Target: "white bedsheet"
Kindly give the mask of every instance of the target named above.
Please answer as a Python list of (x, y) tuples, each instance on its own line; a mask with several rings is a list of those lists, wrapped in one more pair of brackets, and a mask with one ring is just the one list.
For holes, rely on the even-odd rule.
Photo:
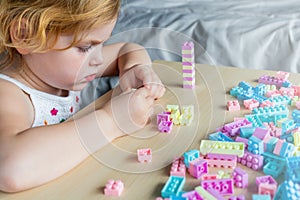
[(218, 65), (231, 66), (245, 68), (262, 69), (281, 70), (293, 72), (299, 72), (300, 66), (299, 58), (300, 54), (300, 0), (184, 0), (137, 0), (123, 0), (121, 13), (111, 41), (124, 41), (136, 42), (146, 47), (150, 54), (153, 60), (160, 59), (175, 61), (181, 61), (181, 44), (185, 41), (190, 40), (194, 40), (196, 45), (196, 62)]

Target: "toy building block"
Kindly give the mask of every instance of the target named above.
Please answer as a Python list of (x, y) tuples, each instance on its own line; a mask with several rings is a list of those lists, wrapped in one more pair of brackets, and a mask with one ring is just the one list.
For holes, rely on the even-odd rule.
[(173, 122), (171, 121), (160, 121), (160, 123), (158, 125), (158, 130), (161, 132), (170, 133), (172, 129), (173, 125)]
[(204, 158), (207, 162), (209, 167), (226, 168), (232, 168), (232, 169), (236, 167), (237, 161), (237, 157), (236, 155), (220, 154), (213, 153), (209, 153), (205, 155)]
[(232, 195), (234, 192), (233, 179), (229, 178), (227, 178), (225, 179), (207, 180), (205, 180), (201, 181), (201, 186), (206, 190), (211, 189), (216, 191), (220, 193), (218, 194), (225, 195)]
[(264, 140), (264, 138), (270, 136), (270, 132), (269, 134), (270, 131), (268, 129), (262, 128), (257, 127), (254, 132), (253, 135), (254, 136), (261, 140)]
[(265, 152), (269, 152), (271, 153), (273, 152), (278, 140), (278, 138), (271, 136), (268, 137), (263, 140), (264, 146), (264, 150)]
[(235, 136), (239, 134), (240, 132), (240, 128), (245, 127), (252, 127), (252, 123), (250, 122), (246, 119), (242, 119), (242, 120), (235, 121), (230, 123), (228, 123), (224, 125), (224, 129), (230, 133), (230, 136), (234, 137)]
[(294, 110), (292, 113), (292, 118), (296, 124), (300, 124), (300, 110)]
[(182, 193), (182, 197), (187, 198), (189, 200), (203, 200), (203, 199), (197, 191), (193, 190), (192, 191), (186, 192), (183, 194)]
[(189, 163), (194, 160), (200, 157), (200, 153), (199, 150), (191, 149), (193, 150), (190, 150), (186, 152), (185, 152), (183, 156), (184, 156), (184, 162), (187, 168), (189, 167)]
[(250, 115), (245, 115), (245, 117), (248, 121), (252, 123), (252, 127), (263, 127), (263, 123), (260, 119), (257, 114), (254, 114)]
[(275, 106), (275, 103), (268, 100), (263, 101), (260, 105), (260, 107), (264, 108), (265, 107), (270, 107)]
[(294, 96), (294, 92), (295, 92), (293, 88), (291, 88), (281, 87), (279, 90), (279, 91), (282, 96), (289, 96), (287, 97), (293, 98)]
[(168, 198), (173, 195), (178, 196), (181, 191), (183, 187), (185, 182), (185, 178), (184, 177), (174, 176), (170, 176), (168, 180), (164, 186), (161, 192), (161, 196), (165, 198)]
[(273, 184), (277, 186), (278, 184), (277, 182), (272, 176), (268, 175), (263, 175), (265, 176), (260, 176), (256, 177), (255, 181), (256, 185), (259, 185), (263, 183), (269, 184)]
[(157, 125), (159, 125), (161, 121), (171, 121), (170, 116), (171, 113), (169, 112), (163, 112), (158, 114), (157, 115)]
[(178, 158), (174, 160), (171, 167), (170, 174), (172, 176), (180, 176), (185, 177), (186, 173), (186, 167), (184, 163), (183, 158)]
[(256, 177), (256, 182), (255, 180), (257, 187), (258, 185), (258, 194), (266, 194), (271, 196), (271, 199), (273, 199), (276, 193), (277, 189), (277, 183), (275, 179), (272, 176), (268, 175), (264, 175), (266, 176), (262, 176)]
[(180, 123), (181, 125), (185, 125), (190, 126), (193, 120), (194, 116), (194, 106), (192, 105), (184, 105), (186, 106), (182, 106), (180, 119)]
[(264, 174), (273, 176), (275, 178), (279, 177), (284, 171), (284, 166), (277, 162), (271, 161), (264, 165), (263, 170)]
[(208, 153), (227, 154), (233, 155), (237, 155), (238, 157), (242, 157), (244, 154), (244, 143), (240, 142), (227, 142), (215, 141), (205, 140), (201, 140), (200, 149), (200, 153), (204, 155), (205, 155)]
[(290, 104), (291, 98), (289, 96), (285, 95), (281, 96), (272, 97), (268, 99), (270, 102), (274, 102), (276, 106), (277, 105), (281, 105), (283, 104), (287, 105)]
[(264, 75), (260, 77), (259, 76), (258, 82), (261, 83), (269, 85), (274, 85), (278, 88), (282, 87), (283, 86), (285, 82), (289, 82), (287, 81), (285, 81), (276, 77), (268, 76), (269, 75)]
[(249, 138), (248, 143), (248, 151), (254, 154), (259, 154), (259, 155), (263, 153), (264, 151), (264, 146), (263, 141), (253, 135)]
[(259, 107), (259, 105), (260, 105), (258, 101), (254, 99), (246, 99), (248, 100), (244, 100), (243, 105), (244, 103), (245, 108), (249, 110), (253, 110), (255, 108)]
[(124, 189), (124, 185), (122, 181), (118, 180), (114, 181), (116, 180), (109, 180), (105, 187), (104, 192), (105, 195), (108, 196), (121, 196), (121, 192), (122, 193)]
[(245, 200), (245, 196), (244, 195), (240, 195), (238, 196), (232, 196), (227, 199), (229, 200)]
[(262, 183), (258, 185), (258, 194), (263, 195), (269, 195), (271, 198), (272, 200), (276, 194), (277, 190), (277, 185), (274, 184)]
[(199, 186), (198, 185), (195, 189), (196, 192), (200, 195), (201, 199), (202, 200), (202, 199), (204, 200), (208, 199), (206, 200), (217, 200), (217, 198), (215, 197), (205, 189), (203, 187)]
[(300, 85), (294, 85), (290, 86), (294, 89), (294, 92), (295, 96), (300, 96)]
[(138, 149), (137, 151), (138, 161), (141, 162), (151, 162), (152, 158), (152, 150), (150, 148), (146, 148), (144, 149)]
[(245, 151), (243, 157), (239, 158), (238, 159), (238, 163), (242, 163), (241, 164), (248, 167), (249, 168), (251, 168), (256, 171), (261, 169), (263, 165), (264, 157), (261, 155), (256, 155), (251, 153), (246, 150)]
[(235, 141), (223, 133), (219, 131), (214, 133), (213, 133), (209, 135), (209, 139), (211, 140), (218, 141), (222, 141), (233, 142)]
[(227, 107), (228, 111), (236, 111), (240, 110), (240, 105), (238, 101), (239, 100), (229, 100), (227, 103)]
[(257, 127), (241, 127), (240, 130), (240, 136), (244, 138), (248, 138), (251, 137), (254, 132), (256, 128)]
[(298, 156), (296, 157), (290, 157), (286, 158), (287, 163), (286, 178), (287, 179), (295, 181), (300, 183), (300, 157)]
[(254, 93), (259, 95), (264, 96), (266, 92), (266, 85), (264, 84), (261, 84), (257, 85), (257, 86), (253, 88)]
[(248, 82), (242, 81), (240, 82), (239, 82), (238, 86), (244, 90), (244, 91), (249, 92), (247, 93), (253, 92), (253, 88)]
[(236, 167), (233, 171), (232, 173), (234, 184), (237, 188), (244, 188), (248, 187), (248, 173), (243, 170), (239, 167)]
[(245, 149), (249, 148), (248, 147), (248, 141), (250, 141), (246, 138), (241, 137), (237, 136), (235, 139), (235, 142), (241, 142), (245, 144)]
[(264, 122), (263, 124), (265, 128), (269, 130), (270, 136), (276, 137), (280, 137), (282, 135), (282, 131), (281, 128), (276, 127), (274, 123), (273, 122), (269, 122), (268, 124), (268, 122)]
[(300, 199), (300, 192), (299, 194), (300, 183), (298, 182), (294, 182), (290, 180), (285, 180), (284, 182), (279, 185), (278, 190), (274, 198), (276, 200), (285, 200), (287, 199), (296, 200)]
[(298, 131), (293, 134), (294, 145), (297, 147), (299, 147), (300, 145), (300, 131)]
[(252, 194), (252, 200), (271, 200), (271, 196), (270, 195), (256, 194)]
[(187, 88), (191, 89), (195, 87), (195, 69), (194, 50), (194, 43), (190, 41), (191, 42), (187, 42), (183, 43), (182, 48), (182, 64), (183, 82), (183, 88)]
[(207, 174), (208, 172), (208, 165), (207, 161), (201, 158), (197, 158), (197, 159), (190, 161), (188, 171), (194, 178), (199, 179), (203, 174)]
[(181, 116), (180, 112), (179, 107), (178, 105), (167, 105), (166, 110), (167, 108), (167, 112), (170, 112), (170, 118), (173, 123), (173, 124), (178, 125), (180, 124), (180, 114)]
[(276, 76), (276, 78), (284, 80), (284, 81), (288, 80), (288, 78), (290, 74), (287, 72), (281, 71), (277, 71), (276, 74), (275, 78)]

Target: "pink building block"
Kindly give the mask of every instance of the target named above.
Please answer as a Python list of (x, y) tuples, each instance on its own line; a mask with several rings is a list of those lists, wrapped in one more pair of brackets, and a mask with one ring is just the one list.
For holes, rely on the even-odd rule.
[(138, 160), (140, 162), (151, 162), (152, 158), (152, 150), (150, 148), (146, 148), (144, 149), (139, 149), (137, 150)]
[(170, 118), (171, 113), (169, 112), (165, 112), (157, 114), (157, 125), (159, 125), (161, 121), (171, 121)]
[(274, 197), (277, 191), (277, 185), (274, 184), (262, 183), (258, 185), (258, 194), (263, 195), (270, 195), (272, 200), (273, 198), (274, 200)]
[(171, 167), (170, 174), (170, 175), (174, 176), (178, 176), (185, 177), (186, 173), (186, 166), (185, 166), (183, 158), (178, 158), (174, 160)]
[(278, 185), (277, 181), (270, 175), (263, 175), (265, 176), (260, 176), (256, 177), (255, 181), (256, 183), (256, 185), (258, 185), (262, 183), (273, 184)]
[(201, 186), (206, 190), (211, 189), (217, 191), (219, 194), (224, 195), (232, 195), (234, 192), (233, 179), (227, 178), (225, 179), (209, 180), (205, 180), (201, 181)]
[(240, 195), (238, 196), (232, 196), (227, 199), (229, 200), (245, 200), (245, 196), (244, 195)]
[(280, 155), (280, 152), (284, 142), (286, 141), (283, 140), (278, 140), (275, 146), (273, 153), (277, 155)]
[(223, 154), (209, 153), (205, 155), (204, 158), (207, 162), (209, 167), (228, 168), (235, 168), (237, 163), (237, 156), (235, 155)]
[(271, 107), (275, 105), (275, 103), (268, 100), (263, 101), (260, 105), (260, 107)]
[(227, 107), (228, 111), (235, 111), (240, 110), (240, 105), (238, 101), (239, 100), (229, 100), (227, 103)]
[(259, 102), (257, 100), (253, 99), (247, 99), (249, 100), (244, 100), (244, 104), (245, 108), (247, 108), (249, 110), (253, 110), (255, 108), (259, 107)]
[(275, 77), (279, 79), (281, 79), (285, 81), (288, 79), (289, 75), (289, 73), (287, 72), (281, 71), (277, 71), (277, 72)]
[(297, 101), (295, 105), (298, 110), (300, 110), (300, 101)]
[(296, 96), (300, 96), (300, 85), (292, 85), (292, 87), (294, 90), (294, 95)]
[(189, 163), (189, 165), (188, 172), (194, 177), (198, 179), (204, 174), (207, 174), (208, 172), (208, 164), (206, 160), (205, 162), (205, 160), (201, 158), (198, 158), (194, 160)]
[(123, 182), (119, 180), (109, 180), (105, 187), (104, 192), (105, 195), (108, 196), (121, 196), (122, 191), (123, 193), (124, 186)]
[(243, 157), (239, 158), (238, 157), (238, 162), (245, 166), (249, 167), (247, 168), (253, 168), (251, 169), (258, 171), (256, 170), (260, 170), (263, 166), (263, 157), (262, 155), (258, 155), (254, 154), (251, 153), (246, 150), (245, 149)]
[(263, 139), (267, 137), (271, 135), (270, 134), (269, 132), (271, 132), (267, 129), (257, 127), (254, 132), (252, 136), (254, 136), (261, 140), (265, 140)]
[(248, 173), (241, 169), (242, 168), (237, 167), (233, 170), (232, 174), (234, 183), (234, 185), (239, 188), (244, 188), (248, 187)]
[(279, 91), (282, 96), (285, 95), (286, 95), (292, 98), (295, 96), (294, 93), (295, 92), (293, 88), (291, 88), (281, 87), (279, 90)]
[(273, 199), (276, 193), (277, 189), (277, 185), (278, 185), (276, 181), (273, 177), (269, 175), (264, 175), (266, 176), (262, 176), (256, 177), (256, 185), (258, 185), (258, 194), (263, 194), (270, 195), (272, 199)]
[(275, 126), (273, 122), (267, 123), (268, 122), (264, 122), (263, 124), (270, 132), (269, 131), (270, 135), (271, 136), (276, 137), (280, 137), (282, 134), (282, 129)]
[(173, 125), (173, 122), (171, 121), (160, 121), (160, 123), (158, 125), (158, 130), (161, 132), (170, 133), (172, 129)]

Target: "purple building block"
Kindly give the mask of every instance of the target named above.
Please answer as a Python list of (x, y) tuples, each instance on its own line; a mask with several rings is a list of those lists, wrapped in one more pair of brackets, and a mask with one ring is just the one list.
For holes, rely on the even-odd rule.
[(248, 187), (248, 173), (241, 169), (242, 168), (236, 167), (232, 173), (234, 184), (236, 187), (240, 188), (244, 188)]

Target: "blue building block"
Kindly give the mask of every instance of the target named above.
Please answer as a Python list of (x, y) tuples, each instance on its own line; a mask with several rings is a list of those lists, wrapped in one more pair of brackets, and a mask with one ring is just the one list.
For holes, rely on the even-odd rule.
[(286, 158), (286, 180), (291, 180), (296, 182), (300, 182), (300, 156), (296, 157), (290, 157)]
[(175, 196), (173, 195), (171, 196), (170, 196), (169, 200), (188, 200), (188, 198), (179, 196)]
[(243, 89), (243, 91), (247, 92), (247, 93), (251, 92), (252, 93), (253, 92), (253, 88), (248, 82), (242, 81), (240, 82), (239, 82), (238, 86)]
[(278, 177), (282, 174), (284, 173), (284, 166), (277, 162), (273, 161), (270, 162), (268, 162), (265, 166), (264, 164), (263, 171), (266, 175), (269, 175), (276, 179)]
[(295, 147), (293, 144), (286, 142), (284, 142), (281, 148), (279, 155), (283, 157), (289, 157), (293, 156), (294, 151)]
[(296, 182), (289, 180), (287, 180), (285, 181), (279, 185), (277, 192), (274, 198), (274, 200), (299, 200), (300, 198), (300, 182)]
[(248, 151), (254, 154), (256, 154), (261, 155), (264, 151), (264, 146), (263, 141), (258, 138), (254, 136), (251, 136), (248, 141)]
[(220, 141), (230, 142), (234, 142), (234, 140), (227, 136), (223, 133), (219, 131), (220, 132), (213, 133), (209, 135), (209, 139), (211, 140)]
[(170, 176), (167, 182), (163, 188), (161, 192), (161, 196), (165, 198), (170, 198), (170, 196), (179, 196), (180, 193), (185, 183), (185, 179), (184, 177), (174, 176)]
[(264, 84), (260, 84), (258, 85), (254, 88), (253, 89), (254, 93), (260, 95), (260, 96), (264, 96), (266, 92), (266, 85)]
[(198, 158), (199, 158), (200, 154), (199, 150), (193, 149), (188, 151), (186, 152), (185, 152), (183, 156), (184, 156), (184, 162), (187, 168), (189, 167), (189, 162), (190, 162)]
[(256, 128), (257, 127), (241, 127), (240, 130), (240, 136), (244, 138), (248, 138), (251, 137), (254, 132)]
[(296, 124), (300, 124), (300, 110), (295, 109), (294, 111), (293, 109), (292, 116), (293, 119)]
[(271, 200), (271, 196), (269, 195), (255, 194), (252, 195), (252, 200)]
[(252, 123), (252, 127), (262, 127), (262, 128), (264, 127), (263, 123), (259, 118), (258, 116), (254, 114), (255, 115), (245, 115), (245, 117), (248, 121)]
[(271, 153), (273, 152), (276, 144), (278, 140), (278, 138), (274, 137), (272, 137), (266, 144), (266, 146), (265, 151)]

